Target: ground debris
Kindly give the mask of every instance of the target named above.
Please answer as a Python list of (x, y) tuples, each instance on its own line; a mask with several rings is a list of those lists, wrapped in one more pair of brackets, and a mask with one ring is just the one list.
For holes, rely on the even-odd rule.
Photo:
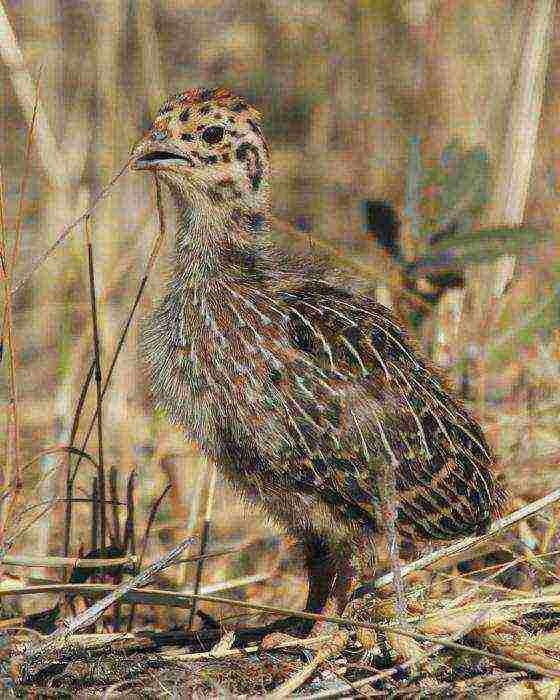
[(70, 644), (46, 653), (40, 658), (33, 656), (28, 664), (21, 663), (14, 667), (4, 663), (4, 688), (11, 687), (15, 696), (42, 694), (47, 690), (49, 696), (60, 697), (71, 696), (102, 697), (110, 689), (116, 694), (105, 697), (161, 697), (163, 686), (173, 689), (176, 697), (208, 697), (219, 689), (239, 694), (260, 695), (271, 690), (302, 667), (302, 657), (298, 652), (277, 654), (267, 653), (242, 655), (232, 658), (220, 659), (210, 654), (204, 659), (174, 660), (159, 652), (133, 652), (117, 646), (111, 641), (107, 645), (91, 647)]

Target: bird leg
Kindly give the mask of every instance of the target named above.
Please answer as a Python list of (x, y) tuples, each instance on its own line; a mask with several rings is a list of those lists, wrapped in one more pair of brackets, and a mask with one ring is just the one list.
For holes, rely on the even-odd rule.
[(308, 573), (308, 593), (305, 612), (321, 613), (327, 604), (336, 575), (336, 567), (328, 545), (322, 538), (313, 536), (305, 539), (303, 543), (305, 562), (305, 567)]
[[(348, 601), (349, 593), (352, 588), (353, 581), (352, 570), (349, 553), (334, 553), (325, 540), (317, 536), (306, 536), (303, 541), (305, 564), (308, 574), (308, 592), (306, 604), (304, 611), (327, 616), (336, 616), (340, 615)], [(272, 631), (263, 641), (263, 645), (268, 648), (293, 638), (290, 634), (285, 634), (284, 630), (291, 629), (305, 636), (318, 636), (324, 634), (329, 623), (323, 620), (313, 621), (294, 617), (280, 621), (275, 625), (278, 631)]]
[[(381, 624), (387, 626), (396, 624), (407, 627), (406, 619), (410, 614), (414, 615), (423, 609), (412, 600), (407, 599), (403, 589), (395, 586), (393, 591), (382, 590), (375, 587), (375, 551), (378, 550), (386, 533), (381, 532), (376, 535), (377, 545), (365, 542), (354, 550), (353, 563), (358, 574), (359, 587), (355, 588), (342, 616), (361, 622)], [(356, 627), (356, 639), (362, 644), (366, 660), (370, 662), (377, 647), (386, 660), (409, 660), (421, 654), (421, 647), (413, 640), (394, 633)], [(397, 554), (389, 549), (392, 573), (401, 566)]]

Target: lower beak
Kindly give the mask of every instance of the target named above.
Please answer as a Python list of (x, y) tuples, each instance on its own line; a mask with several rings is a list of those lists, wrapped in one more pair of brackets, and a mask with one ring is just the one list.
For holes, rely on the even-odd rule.
[(176, 164), (185, 165), (193, 164), (190, 159), (171, 147), (162, 146), (161, 144), (155, 143), (150, 138), (144, 138), (132, 148), (130, 168), (136, 170), (152, 170)]

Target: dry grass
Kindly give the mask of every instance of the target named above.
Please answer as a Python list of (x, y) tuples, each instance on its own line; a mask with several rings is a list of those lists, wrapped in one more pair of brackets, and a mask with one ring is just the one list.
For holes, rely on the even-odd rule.
[[(162, 223), (170, 204), (143, 179), (125, 172), (129, 151), (166, 94), (197, 85), (226, 85), (246, 95), (262, 109), (273, 151), (275, 207), (281, 237), (289, 243), (301, 228), (310, 229), (317, 245), (341, 251), (339, 260), (374, 280), (380, 298), (406, 313), (419, 299), (403, 286), (402, 268), (365, 233), (362, 203), (382, 197), (394, 203), (403, 220), (403, 245), (408, 261), (426, 252), (426, 235), (418, 221), (443, 219), (423, 181), (453, 138), (488, 151), (492, 168), (492, 196), (477, 223), (528, 223), (551, 233), (526, 254), (467, 267), (465, 287), (449, 290), (420, 326), (421, 341), (477, 412), (496, 449), (518, 509), (560, 487), (560, 382), (558, 184), (559, 36), (553, 19), (554, 3), (474, 2), (225, 2), (100, 0), (93, 5), (46, 0), (40, 14), (31, 0), (0, 5), (1, 128), (0, 133), (0, 273), (3, 289), (3, 354), (1, 375), (3, 480), (0, 525), (5, 692), (17, 694), (47, 686), (74, 694), (83, 686), (102, 696), (207, 696), (224, 688), (250, 695), (299, 691), (305, 697), (398, 692), (415, 696), (476, 693), (488, 697), (552, 697), (558, 690), (560, 613), (557, 503), (452, 559), (417, 567), (409, 576), (408, 632), (414, 629), (414, 644), (393, 627), (370, 660), (363, 660), (354, 630), (308, 667), (310, 651), (259, 651), (243, 641), (206, 627), (199, 646), (187, 632), (174, 647), (165, 631), (188, 624), (193, 591), (200, 593), (199, 607), (230, 629), (269, 617), (259, 606), (298, 611), (306, 594), (297, 555), (256, 512), (247, 512), (219, 481), (214, 484), (196, 451), (151, 408), (136, 351), (136, 321), (161, 293), (172, 222)], [(74, 634), (32, 664), (23, 658), (61, 619), (77, 616), (91, 598), (104, 594), (193, 534), (203, 554), (157, 574), (150, 589), (129, 591), (94, 623), (97, 636)], [(380, 671), (385, 643), (391, 654)], [(104, 492), (110, 505), (100, 508)]]

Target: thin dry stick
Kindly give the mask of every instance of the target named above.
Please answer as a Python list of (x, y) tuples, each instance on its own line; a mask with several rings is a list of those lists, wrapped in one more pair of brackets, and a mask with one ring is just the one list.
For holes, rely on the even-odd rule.
[(40, 73), (39, 75), (36, 98), (30, 125), (27, 135), (24, 168), (21, 180), (17, 214), (16, 215), (15, 238), (12, 252), (10, 268), (10, 284), (12, 289), (14, 281), (16, 264), (19, 254), (23, 216), (23, 209), (30, 171), (31, 155), (31, 150), (36, 119), (39, 94)]
[(118, 503), (118, 488), (117, 481), (118, 473), (116, 467), (112, 466), (110, 470), (109, 477), (110, 500), (112, 505), (112, 520), (113, 524), (114, 540), (117, 546), (121, 547), (121, 538), (120, 515), (119, 511), (117, 507)]
[(101, 200), (107, 197), (115, 184), (128, 168), (130, 162), (130, 158), (119, 171), (101, 191), (93, 198), (92, 203), (86, 210), (73, 221), (65, 227), (62, 230), (55, 241), (45, 252), (41, 254), (31, 266), (30, 270), (13, 286), (11, 291), (12, 295), (19, 291), (42, 265), (70, 234), (74, 228), (91, 215)]
[[(5, 533), (16, 505), (21, 488), (20, 453), (20, 433), (18, 407), (18, 398), (16, 372), (17, 364), (16, 346), (14, 338), (11, 299), (14, 277), (19, 251), (23, 218), (23, 208), (30, 168), (31, 152), (38, 100), (38, 88), (33, 113), (27, 135), (25, 164), (21, 182), (15, 231), (15, 238), (12, 251), (9, 274), (6, 268), (6, 239), (2, 176), (0, 170), (0, 201), (3, 257), (2, 266), (4, 280), (5, 302), (4, 327), (2, 331), (2, 337), (6, 329), (10, 360), (10, 398), (8, 406), (8, 424), (13, 426), (13, 469), (8, 470), (5, 477), (8, 487), (13, 486), (12, 495), (7, 505), (0, 527), (0, 552), (5, 546)], [(11, 458), (7, 464), (11, 467)]]
[(99, 530), (98, 523), (99, 506), (98, 477), (94, 477), (92, 481), (92, 491), (91, 502), (92, 506), (91, 529), (91, 551), (94, 551), (98, 549), (98, 534)]
[(126, 500), (127, 504), (127, 516), (124, 528), (123, 539), (123, 550), (126, 551), (129, 549), (131, 555), (135, 555), (136, 551), (135, 525), (134, 518), (134, 493), (136, 473), (133, 469), (128, 477), (126, 491), (127, 496)]
[(202, 558), (208, 559), (231, 554), (236, 554), (249, 548), (254, 546), (260, 540), (252, 541), (238, 545), (204, 554), (203, 556), (197, 555), (181, 559), (178, 563), (187, 564), (195, 562)]
[[(225, 580), (218, 583), (200, 587), (200, 594), (211, 594), (233, 589), (242, 588), (248, 586), (252, 586), (258, 583), (263, 583), (274, 578), (274, 572), (265, 573), (250, 575), (243, 577)], [(191, 592), (187, 590), (186, 592)]]
[[(200, 559), (198, 560), (196, 573), (194, 593), (198, 594), (200, 590), (205, 559), (205, 555), (208, 547), (210, 536), (210, 531), (212, 520), (212, 512), (214, 503), (216, 486), (217, 472), (215, 464), (212, 464), (210, 468), (209, 483), (205, 515), (200, 550)], [(189, 618), (188, 628), (192, 629), (195, 614), (197, 605), (194, 599)]]
[[(9, 279), (7, 274), (6, 257), (7, 259), (6, 236), (4, 209), (3, 178), (3, 173), (0, 165), (0, 241), (1, 247), (0, 262), (1, 274), (3, 282), (5, 298), (5, 315), (3, 321), (7, 330), (7, 337), (10, 359), (15, 355), (13, 344), (12, 323), (12, 311)], [(11, 452), (11, 447), (10, 440), (6, 440), (6, 473), (10, 474)], [(11, 360), (10, 369), (10, 389), (12, 396), (16, 386), (15, 381), (15, 365)], [(9, 411), (6, 418), (8, 427), (11, 420), (11, 415)], [(3, 341), (0, 356), (3, 357)], [(4, 475), (8, 485), (10, 480)]]
[[(118, 486), (117, 482), (118, 472), (116, 467), (112, 466), (110, 470), (109, 477), (110, 498), (113, 503), (112, 508), (113, 538), (112, 545), (113, 543), (122, 554), (127, 551), (122, 547), (121, 533), (120, 513), (116, 503), (118, 496)], [(112, 625), (114, 630), (120, 630), (121, 626), (121, 606), (119, 601), (114, 608)], [(136, 556), (135, 561), (132, 568), (134, 576), (138, 571)]]
[(106, 488), (104, 467), (103, 444), (102, 415), (102, 382), (100, 350), (95, 285), (95, 278), (90, 226), (90, 216), (85, 218), (85, 231), (88, 259), (90, 294), (93, 331), (93, 344), (95, 368), (96, 392), (96, 404), (98, 447), (98, 482), (100, 505), (100, 545), (103, 550), (107, 546), (106, 533), (107, 529), (106, 512)]
[[(500, 533), (508, 529), (519, 522), (560, 500), (560, 489), (557, 489), (546, 496), (494, 522), (486, 533), (480, 536), (466, 538), (450, 546), (442, 548), (406, 565), (401, 567), (401, 574), (404, 578), (415, 572), (432, 566), (437, 562), (445, 558), (449, 558), (490, 540)], [(375, 580), (374, 585), (377, 589), (393, 584), (393, 574), (389, 573)]]
[(132, 555), (110, 559), (101, 558), (97, 559), (92, 558), (90, 559), (75, 557), (41, 556), (29, 556), (23, 555), (13, 556), (9, 555), (4, 558), (3, 563), (10, 566), (33, 567), (42, 567), (89, 568), (109, 568), (119, 566), (135, 566), (137, 562), (137, 557)]

